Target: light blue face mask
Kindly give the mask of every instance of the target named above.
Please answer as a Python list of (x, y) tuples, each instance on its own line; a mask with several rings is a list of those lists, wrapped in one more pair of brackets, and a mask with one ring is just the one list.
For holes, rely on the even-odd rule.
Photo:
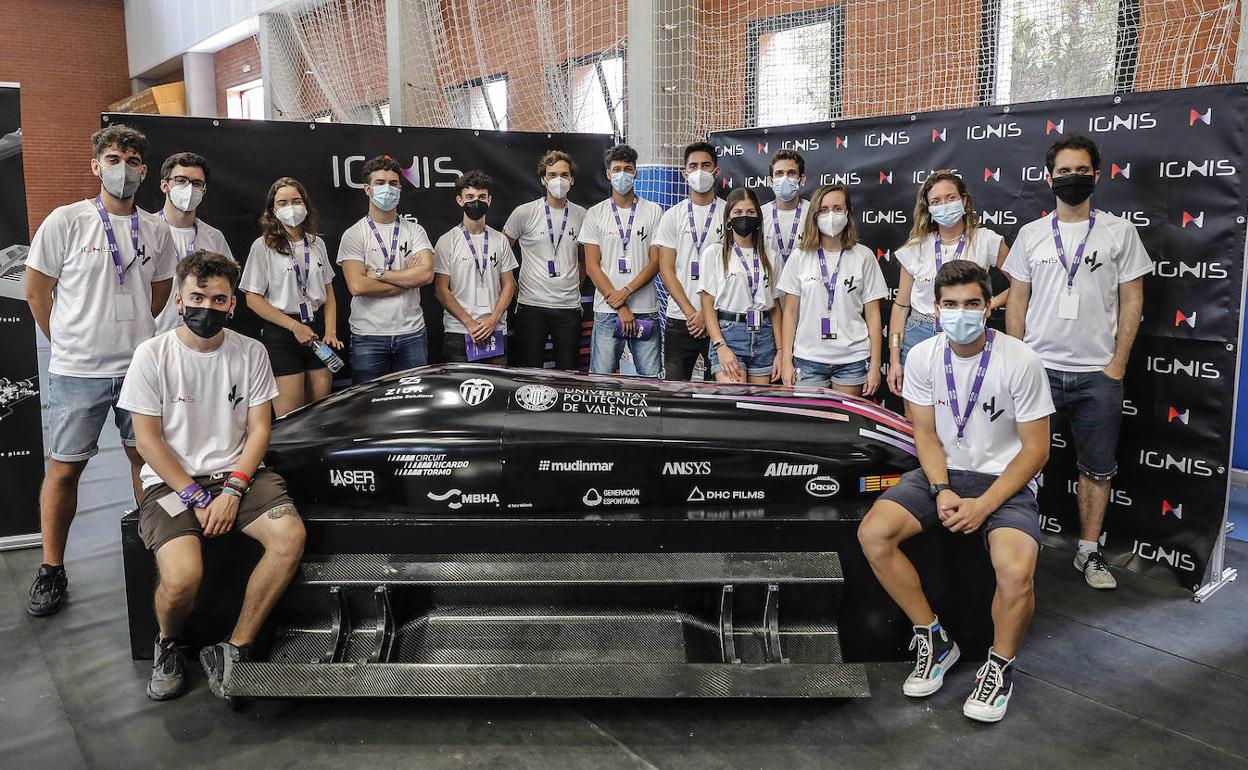
[(396, 208), (399, 201), (401, 192), (399, 188), (387, 184), (379, 186), (373, 186), (372, 191), (372, 200), (379, 210), (390, 211)]
[(620, 171), (611, 175), (611, 184), (614, 190), (621, 195), (626, 195), (633, 189), (635, 178), (633, 174), (625, 171)]
[(779, 200), (787, 202), (791, 200), (797, 195), (799, 187), (798, 180), (786, 176), (774, 178), (772, 184), (773, 193)]
[(929, 206), (929, 212), (933, 220), (939, 225), (945, 227), (950, 227), (959, 222), (965, 216), (965, 209), (962, 200), (952, 202), (933, 206)]
[(940, 308), (938, 316), (942, 329), (950, 340), (959, 344), (969, 344), (977, 339), (984, 333), (986, 326), (986, 316), (982, 310), (966, 309)]

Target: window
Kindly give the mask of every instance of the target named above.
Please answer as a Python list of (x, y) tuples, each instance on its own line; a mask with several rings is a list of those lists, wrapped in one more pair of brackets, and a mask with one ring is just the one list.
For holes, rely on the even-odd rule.
[(507, 79), (505, 74), (483, 79), (476, 79), (448, 90), (447, 97), (456, 125), (460, 127), (484, 130), (508, 130), (507, 109)]
[(609, 134), (622, 137), (624, 121), (624, 59), (620, 53), (610, 53), (591, 57), (587, 60), (576, 60), (568, 62), (569, 70), (568, 84), (571, 115), (571, 130), (576, 132)]
[[(1134, 53), (1121, 48), (1118, 42), (1133, 38), (1120, 37), (1129, 18), (1120, 14), (1132, 0), (1103, 0), (1060, 0), (1044, 3), (1033, 3), (1026, 0), (1000, 0), (994, 101), (998, 104), (1069, 98), (1129, 91), (1134, 78)], [(1137, 11), (1133, 22), (1138, 26)]]
[(746, 79), (754, 98), (748, 106), (748, 125), (773, 126), (825, 120), (840, 114), (840, 77), (843, 54), (844, 6), (837, 5), (827, 8), (772, 17), (751, 24), (747, 40), (749, 71)]
[(231, 88), (227, 89), (227, 117), (239, 119), (263, 120), (265, 98), (262, 80), (256, 79)]
[(389, 102), (384, 102), (376, 106), (377, 113), (383, 125), (391, 125), (391, 106)]

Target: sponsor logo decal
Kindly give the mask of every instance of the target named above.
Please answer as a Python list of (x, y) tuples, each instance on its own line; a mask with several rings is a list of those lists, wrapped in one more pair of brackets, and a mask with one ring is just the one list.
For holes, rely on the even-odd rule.
[(806, 484), (806, 490), (808, 494), (817, 497), (829, 497), (835, 495), (840, 489), (839, 484), (834, 478), (827, 476), (818, 476), (809, 480)]
[(456, 470), (466, 469), (471, 465), (468, 459), (449, 460), (446, 453), (412, 453), (410, 454), (390, 454), (387, 458), (388, 462), (398, 465), (394, 472), (395, 477), (424, 476), (449, 476)]
[(433, 394), (427, 391), (426, 386), (421, 384), (422, 377), (418, 376), (405, 376), (400, 378), (394, 386), (386, 387), (381, 395), (370, 399), (370, 403), (382, 403), (395, 400), (428, 399), (433, 398)]
[(765, 492), (761, 490), (732, 490), (710, 489), (704, 491), (698, 486), (694, 486), (687, 498), (687, 502), (726, 501), (759, 501), (765, 499)]
[(563, 388), (563, 396), (562, 411), (607, 416), (618, 416), (634, 418), (645, 418), (649, 416), (647, 394), (638, 392), (591, 389), (585, 388)]
[(602, 489), (590, 488), (584, 494), (582, 500), (583, 504), (589, 507), (605, 506), (635, 506), (640, 505), (640, 492), (639, 488), (615, 489)]
[(492, 382), (486, 379), (474, 378), (465, 381), (459, 385), (459, 392), (462, 400), (470, 406), (477, 406), (487, 400), (494, 391), (494, 386)]
[(610, 472), (613, 468), (615, 462), (596, 462), (580, 460), (572, 461), (560, 461), (540, 460), (538, 464), (538, 472)]
[(523, 408), (529, 411), (546, 411), (553, 407), (558, 401), (559, 395), (556, 389), (549, 386), (537, 384), (528, 384), (520, 387), (515, 394), (515, 400)]
[(428, 492), (427, 496), (430, 500), (447, 503), (447, 507), (451, 509), (458, 509), (466, 505), (492, 504), (496, 505), (500, 502), (496, 493), (463, 493), (458, 487), (439, 494)]
[(892, 487), (898, 484), (900, 479), (900, 474), (890, 474), (888, 475), (876, 475), (861, 477), (859, 480), (859, 492), (878, 492)]
[(330, 484), (335, 487), (344, 487), (353, 489), (357, 491), (376, 491), (374, 470), (344, 470), (330, 469), (329, 474)]
[(701, 476), (710, 475), (712, 466), (710, 461), (670, 461), (664, 463), (661, 475), (680, 476)]
[(819, 473), (819, 466), (816, 464), (792, 464), (784, 462), (771, 462), (767, 467), (763, 475), (767, 477), (811, 476)]

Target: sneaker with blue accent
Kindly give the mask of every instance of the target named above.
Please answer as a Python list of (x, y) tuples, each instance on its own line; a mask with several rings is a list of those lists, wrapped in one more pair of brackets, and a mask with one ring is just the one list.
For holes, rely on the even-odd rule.
[(984, 722), (998, 722), (1004, 717), (1012, 694), (1012, 673), (1014, 666), (1014, 658), (1006, 660), (990, 649), (988, 659), (978, 671), (974, 689), (965, 702), (963, 710), (965, 716), (974, 720)]
[(910, 697), (923, 697), (933, 694), (941, 688), (945, 674), (958, 660), (961, 654), (958, 645), (950, 639), (937, 618), (930, 626), (913, 626), (914, 635), (908, 649), (917, 651), (915, 668), (903, 683), (903, 693)]

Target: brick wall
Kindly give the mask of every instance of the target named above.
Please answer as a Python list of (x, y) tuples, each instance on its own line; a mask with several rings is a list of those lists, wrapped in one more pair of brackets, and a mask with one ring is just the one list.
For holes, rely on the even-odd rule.
[(90, 172), (90, 137), (99, 127), (99, 114), (111, 103), (131, 95), (127, 61), (123, 0), (4, 0), (4, 19), (0, 26), (0, 81), (20, 82), (25, 182), (31, 234), (53, 208), (98, 191), (98, 183)]
[[(214, 56), (215, 81), (217, 90), (217, 115), (224, 118), (227, 114), (227, 90), (238, 85), (261, 77), (260, 54), (258, 37), (252, 36), (217, 52)], [(250, 71), (243, 71), (246, 65), (250, 65)]]

